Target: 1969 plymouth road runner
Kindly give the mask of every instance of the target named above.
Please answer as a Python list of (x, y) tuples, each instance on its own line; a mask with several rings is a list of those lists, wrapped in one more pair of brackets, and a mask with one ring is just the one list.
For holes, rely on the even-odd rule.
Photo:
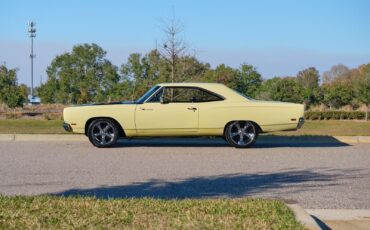
[(125, 102), (76, 106), (65, 108), (63, 114), (64, 122), (63, 126), (66, 130), (87, 135), (92, 144), (97, 147), (108, 147), (114, 145), (119, 138), (146, 137), (173, 136), (222, 136), (231, 146), (241, 148), (248, 147), (254, 144), (259, 133), (283, 130), (292, 130), (300, 128), (304, 121), (304, 106), (301, 104), (261, 101), (251, 99), (221, 84), (211, 83), (166, 83), (156, 85), (135, 102)]

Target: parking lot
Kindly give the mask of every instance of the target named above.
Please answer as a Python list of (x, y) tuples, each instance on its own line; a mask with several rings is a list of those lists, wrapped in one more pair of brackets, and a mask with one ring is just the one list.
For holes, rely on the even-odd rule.
[(336, 143), (327, 145), (323, 144), (282, 143), (268, 144), (260, 141), (253, 149), (237, 149), (229, 147), (222, 139), (212, 139), (192, 138), (183, 139), (122, 140), (115, 148), (99, 149), (85, 141), (77, 142), (18, 141), (14, 142), (0, 141), (0, 193), (8, 195), (22, 194), (93, 195), (104, 198), (115, 197), (142, 197), (146, 196), (162, 198), (187, 198), (242, 197), (246, 196), (276, 198), (298, 203), (305, 208), (357, 208), (370, 209), (370, 145), (363, 144), (351, 145)]

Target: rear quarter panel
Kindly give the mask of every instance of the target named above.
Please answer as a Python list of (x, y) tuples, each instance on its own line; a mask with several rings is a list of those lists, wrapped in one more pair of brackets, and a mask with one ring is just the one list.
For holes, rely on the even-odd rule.
[(303, 105), (290, 103), (263, 102), (257, 101), (235, 102), (220, 101), (218, 102), (204, 103), (199, 106), (199, 129), (202, 134), (210, 134), (222, 135), (224, 127), (228, 122), (236, 120), (247, 120), (255, 122), (260, 126), (263, 132), (268, 132), (272, 131), (296, 129), (299, 118), (303, 116), (304, 109)]

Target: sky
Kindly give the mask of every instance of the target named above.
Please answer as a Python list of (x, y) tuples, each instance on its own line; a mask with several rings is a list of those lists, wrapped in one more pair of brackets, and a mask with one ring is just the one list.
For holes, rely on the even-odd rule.
[(8, 68), (18, 68), (19, 82), (30, 85), (30, 39), (27, 33), (27, 23), (30, 19), (36, 22), (37, 34), (35, 39), (34, 84), (38, 86), (41, 77), (44, 83), (47, 77), (46, 69), (56, 55), (71, 51), (73, 45), (85, 43), (96, 43), (107, 51), (107, 58), (118, 66), (126, 62), (128, 55), (134, 52), (145, 53), (154, 48), (156, 43), (160, 43), (164, 39), (163, 23), (174, 17), (181, 22), (183, 29), (183, 37), (192, 53), (201, 61), (210, 63), (213, 68), (222, 62), (235, 68), (244, 63), (253, 64), (265, 79), (277, 76), (294, 76), (299, 71), (312, 65), (322, 73), (337, 64), (343, 64), (351, 68), (370, 62), (370, 0), (309, 0), (258, 0), (146, 0), (61, 0), (57, 1), (37, 0), (2, 0), (0, 15), (0, 64), (5, 63)]

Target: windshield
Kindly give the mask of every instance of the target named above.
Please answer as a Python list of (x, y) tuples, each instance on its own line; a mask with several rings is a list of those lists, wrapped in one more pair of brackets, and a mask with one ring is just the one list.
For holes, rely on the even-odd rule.
[(160, 88), (160, 86), (154, 86), (136, 101), (136, 103), (144, 103), (145, 100), (153, 94), (156, 90)]

